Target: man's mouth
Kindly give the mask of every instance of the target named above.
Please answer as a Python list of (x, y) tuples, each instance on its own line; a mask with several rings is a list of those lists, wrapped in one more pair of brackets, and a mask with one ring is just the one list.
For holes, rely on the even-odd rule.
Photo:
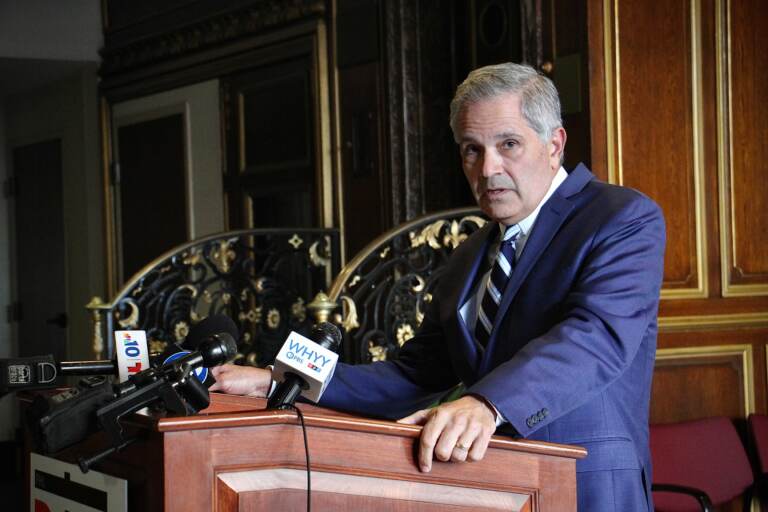
[(493, 199), (500, 196), (509, 190), (510, 189), (502, 188), (494, 188), (492, 189), (486, 189), (485, 194), (489, 199)]

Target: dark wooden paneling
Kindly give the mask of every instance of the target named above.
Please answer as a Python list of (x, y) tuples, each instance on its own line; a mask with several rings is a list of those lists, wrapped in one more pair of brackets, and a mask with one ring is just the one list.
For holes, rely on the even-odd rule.
[(630, 1), (620, 2), (614, 15), (618, 26), (619, 109), (616, 114), (620, 121), (620, 163), (623, 173), (623, 184), (641, 190), (655, 199), (664, 211), (667, 222), (668, 239), (675, 241), (667, 246), (664, 288), (694, 288), (698, 282), (696, 266), (696, 228), (694, 186), (694, 122), (692, 110), (692, 62), (690, 1), (678, 0), (664, 5)]
[(346, 253), (351, 256), (364, 247), (376, 235), (385, 231), (388, 226), (390, 203), (388, 180), (381, 157), (381, 121), (378, 108), (380, 96), (378, 67), (376, 63), (368, 63), (339, 70), (341, 117), (342, 161), (344, 193)]
[[(734, 381), (726, 379), (725, 382), (705, 375), (699, 375), (703, 381), (692, 385), (690, 394), (687, 399), (682, 394), (686, 388), (672, 389), (676, 384), (673, 380), (654, 382), (654, 390), (652, 402), (661, 401), (675, 406), (669, 409), (670, 416), (676, 414), (675, 409), (697, 408), (702, 410), (697, 417), (706, 417), (705, 408), (709, 413), (713, 410), (725, 412), (737, 408), (739, 414), (731, 417), (744, 419), (746, 413), (752, 412), (763, 413), (768, 410), (766, 356), (766, 346), (768, 342), (768, 326), (745, 328), (738, 325), (724, 326), (698, 327), (692, 324), (686, 330), (664, 329), (659, 333), (658, 346), (660, 350), (674, 353), (682, 350), (694, 350), (696, 357), (677, 354), (672, 362), (659, 360), (657, 364), (663, 364), (669, 369), (675, 366), (675, 361), (683, 361), (696, 359), (701, 368), (708, 368), (711, 362), (723, 357), (722, 352), (726, 351), (730, 353), (738, 352), (748, 346), (752, 356), (747, 355), (744, 364), (747, 369), (751, 368), (751, 388), (745, 391), (751, 395), (754, 409), (747, 411), (741, 400), (736, 396), (744, 391), (745, 384), (741, 381), (737, 382), (738, 386), (734, 387)], [(706, 395), (710, 395), (723, 392), (722, 401), (706, 403)], [(694, 369), (687, 369), (688, 363), (680, 364), (681, 371), (695, 373)], [(729, 355), (726, 359), (735, 363), (736, 359)], [(676, 395), (673, 399), (665, 395)], [(657, 416), (656, 420), (661, 420), (663, 416)], [(682, 382), (687, 378), (683, 375)], [(701, 322), (707, 319), (703, 316)]]
[(117, 143), (120, 158), (119, 167), (119, 223), (122, 257), (122, 281), (126, 280), (155, 258), (167, 250), (187, 240), (187, 207), (185, 165), (185, 134), (183, 113), (122, 126), (117, 129)]
[(265, 63), (251, 70), (228, 77), (222, 81), (225, 128), (226, 167), (224, 185), (229, 229), (248, 227), (309, 227), (317, 225), (319, 216), (319, 188), (316, 143), (318, 130), (316, 113), (318, 109), (314, 87), (315, 73), (312, 42), (307, 40), (306, 44), (298, 47), (305, 55), (293, 55), (294, 48), (280, 59), (282, 48), (278, 44), (273, 48), (274, 62)]
[(731, 95), (730, 116), (732, 125), (730, 155), (732, 166), (732, 178), (727, 198), (729, 212), (733, 215), (730, 230), (733, 237), (730, 241), (733, 251), (731, 264), (731, 283), (736, 284), (765, 284), (764, 293), (768, 290), (768, 216), (764, 211), (768, 201), (768, 188), (765, 175), (765, 163), (768, 159), (768, 146), (765, 141), (768, 134), (768, 108), (766, 102), (768, 87), (768, 33), (765, 29), (768, 18), (768, 3), (761, 0), (729, 1), (731, 25), (730, 35)]
[(736, 355), (721, 355), (714, 352), (708, 354), (706, 349), (702, 348), (700, 353), (695, 355), (681, 355), (668, 359), (657, 360), (652, 391), (650, 423), (663, 423), (683, 421), (712, 416), (725, 416), (733, 418), (745, 418), (747, 414), (744, 398), (744, 359)]

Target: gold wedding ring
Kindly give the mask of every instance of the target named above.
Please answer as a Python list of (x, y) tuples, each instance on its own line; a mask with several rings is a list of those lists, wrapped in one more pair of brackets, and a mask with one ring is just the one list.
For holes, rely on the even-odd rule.
[(463, 451), (467, 451), (469, 448), (470, 447), (459, 443), (458, 442), (455, 446), (455, 448)]

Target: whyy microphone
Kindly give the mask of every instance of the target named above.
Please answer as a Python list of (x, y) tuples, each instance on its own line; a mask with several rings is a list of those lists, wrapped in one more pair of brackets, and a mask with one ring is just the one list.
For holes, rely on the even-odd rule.
[(341, 333), (334, 324), (323, 322), (314, 327), (310, 335), (311, 339), (292, 331), (276, 357), (273, 372), (273, 379), (280, 383), (270, 396), (267, 405), (267, 409), (277, 409), (293, 404), (299, 394), (314, 402), (318, 402), (333, 375), (338, 358), (337, 351), (341, 341)]

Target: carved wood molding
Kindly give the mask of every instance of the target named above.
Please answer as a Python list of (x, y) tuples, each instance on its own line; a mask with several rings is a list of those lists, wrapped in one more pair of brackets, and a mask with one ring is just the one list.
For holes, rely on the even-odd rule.
[(420, 77), (419, 72), (420, 61), (419, 32), (419, 3), (406, 0), (394, 0), (384, 3), (385, 53), (386, 92), (388, 109), (388, 123), (389, 167), (391, 171), (392, 209), (392, 224), (395, 226), (424, 213), (424, 197), (421, 167), (422, 158)]
[(211, 17), (201, 22), (185, 26), (181, 29), (170, 31), (129, 43), (123, 46), (112, 47), (108, 45), (100, 52), (103, 60), (100, 72), (102, 76), (114, 75), (133, 69), (195, 52), (248, 36), (253, 35), (297, 21), (320, 17), (325, 14), (326, 6), (324, 0), (261, 0), (247, 7)]

